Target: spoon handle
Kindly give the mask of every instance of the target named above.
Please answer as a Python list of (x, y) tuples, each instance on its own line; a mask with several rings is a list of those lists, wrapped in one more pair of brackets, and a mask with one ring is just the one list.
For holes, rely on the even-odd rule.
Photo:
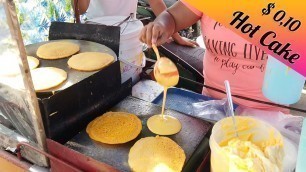
[(228, 80), (227, 79), (224, 83), (225, 84), (227, 99), (228, 99), (228, 103), (231, 117), (232, 116), (234, 116), (233, 105), (233, 103), (231, 93), (230, 85)]
[(230, 85), (228, 80), (225, 80), (224, 82), (226, 90), (226, 93), (228, 101), (229, 111), (231, 112), (229, 112), (232, 117), (234, 126), (235, 132), (236, 137), (238, 137), (237, 126), (236, 121), (234, 116), (233, 103), (231, 94)]
[(159, 52), (155, 44), (153, 44), (152, 47), (157, 57), (157, 60), (161, 59), (160, 58)]

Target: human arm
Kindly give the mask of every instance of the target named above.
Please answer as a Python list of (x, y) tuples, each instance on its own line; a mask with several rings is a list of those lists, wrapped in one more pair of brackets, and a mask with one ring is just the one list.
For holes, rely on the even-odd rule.
[(153, 12), (155, 15), (156, 16), (157, 16), (163, 12), (163, 11), (167, 9), (167, 7), (163, 1), (164, 0), (148, 0), (148, 2), (150, 6), (153, 11)]
[(167, 10), (162, 12), (160, 15), (158, 15), (154, 22), (152, 22), (145, 26), (141, 32), (140, 39), (143, 42), (150, 46), (153, 44), (160, 45), (166, 42), (169, 37), (170, 37), (176, 32), (190, 26), (198, 21), (200, 18), (181, 2), (179, 1), (176, 3), (171, 7)]
[[(149, 3), (156, 17), (157, 16), (161, 14), (161, 13), (167, 9), (167, 8), (163, 0), (148, 0)], [(175, 32), (172, 36), (173, 39), (177, 44), (187, 46), (193, 47), (199, 45), (196, 42), (184, 37), (181, 37), (178, 32)]]
[[(84, 14), (87, 10), (89, 6), (90, 0), (76, 0), (76, 1), (78, 4), (79, 12), (80, 14)], [(71, 0), (71, 3), (73, 7), (74, 10), (75, 8), (74, 0)]]

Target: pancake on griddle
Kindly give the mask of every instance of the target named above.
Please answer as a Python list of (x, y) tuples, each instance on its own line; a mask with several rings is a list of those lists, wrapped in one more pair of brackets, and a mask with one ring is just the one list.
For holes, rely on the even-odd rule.
[(112, 63), (115, 59), (114, 57), (106, 53), (96, 52), (83, 52), (85, 53), (80, 53), (72, 56), (67, 62), (69, 66), (70, 67), (77, 70), (82, 71), (94, 71), (102, 69)]
[(125, 143), (134, 139), (138, 136), (142, 129), (142, 125), (140, 120), (136, 115), (127, 113), (125, 112), (108, 112), (98, 117), (89, 123), (86, 129), (86, 131), (90, 137), (93, 140), (108, 144), (118, 144)]
[(54, 60), (68, 57), (70, 56), (77, 53), (80, 49), (79, 45), (72, 43), (64, 41), (56, 41), (58, 42), (53, 42), (47, 43), (42, 45), (38, 48), (36, 53), (38, 57), (43, 58), (41, 59)]
[(155, 172), (159, 171), (164, 172), (180, 172), (184, 164), (186, 157), (183, 149), (176, 143), (168, 137), (157, 136), (155, 137), (149, 137), (143, 138), (137, 141), (130, 150), (128, 160), (129, 165), (132, 171), (139, 172)]

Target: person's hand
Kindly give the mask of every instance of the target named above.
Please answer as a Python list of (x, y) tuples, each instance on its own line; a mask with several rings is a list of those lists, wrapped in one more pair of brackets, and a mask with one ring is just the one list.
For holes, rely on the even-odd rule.
[(184, 37), (182, 37), (177, 33), (176, 33), (172, 35), (173, 40), (178, 44), (184, 46), (195, 47), (199, 46), (197, 42), (194, 41)]
[(151, 48), (153, 43), (154, 44), (157, 46), (167, 42), (168, 38), (170, 38), (173, 32), (173, 29), (172, 31), (170, 30), (165, 26), (161, 23), (157, 21), (150, 23), (143, 28), (140, 35), (140, 41), (147, 44)]

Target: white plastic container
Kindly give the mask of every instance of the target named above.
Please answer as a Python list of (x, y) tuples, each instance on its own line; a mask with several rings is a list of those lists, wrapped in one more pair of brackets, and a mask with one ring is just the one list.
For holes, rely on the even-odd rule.
[[(131, 21), (123, 23), (120, 27), (121, 27), (120, 36), (119, 57), (118, 57), (121, 62), (121, 67), (122, 83), (132, 77), (133, 83), (136, 83), (139, 79), (139, 75), (142, 71), (142, 68), (145, 66), (146, 58), (143, 52), (143, 43), (139, 39), (139, 35), (143, 27), (143, 25), (141, 21), (133, 19), (129, 19)], [(112, 25), (120, 22), (124, 20), (127, 16), (106, 16), (94, 19), (92, 19), (89, 21), (106, 25)]]
[[(217, 122), (213, 127), (211, 136), (209, 142), (211, 150), (211, 172), (231, 172), (231, 159), (222, 149), (219, 144), (221, 142), (226, 138), (229, 139), (236, 137), (235, 135), (232, 117), (227, 117)], [(248, 134), (253, 133), (253, 137), (251, 137), (251, 142), (255, 143), (261, 141), (265, 141), (271, 139), (270, 137), (273, 137), (280, 141), (280, 145), (283, 144), (283, 138), (279, 131), (267, 123), (253, 118), (247, 117), (242, 117), (238, 116), (235, 117), (237, 125), (238, 130), (241, 128), (249, 128), (238, 131), (238, 135), (240, 139), (244, 140), (242, 136), (247, 136)], [(282, 146), (279, 147), (279, 151), (284, 151)], [(233, 128), (230, 127), (233, 126)]]

